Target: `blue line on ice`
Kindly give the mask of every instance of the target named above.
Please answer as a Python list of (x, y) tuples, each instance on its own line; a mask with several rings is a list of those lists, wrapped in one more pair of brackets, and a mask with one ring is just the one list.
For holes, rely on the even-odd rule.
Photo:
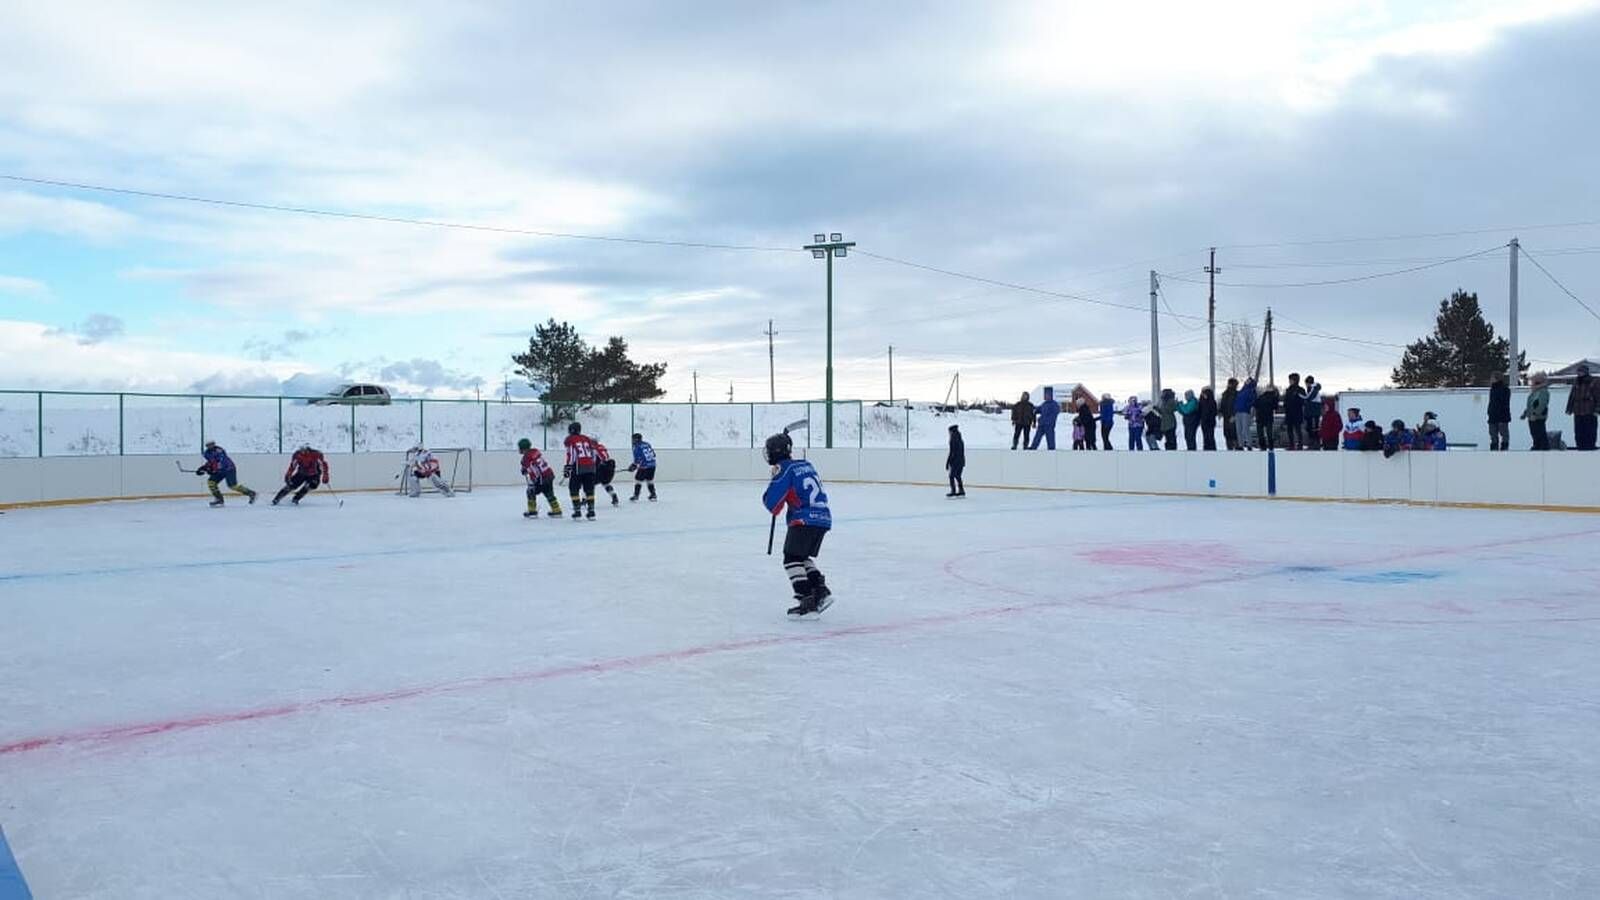
[[(77, 578), (195, 570), (302, 562), (327, 562), (415, 555), (420, 548), (405, 547), (341, 553), (292, 555), (243, 559), (202, 560), (134, 566), (0, 574), (0, 585)], [(568, 542), (665, 537), (674, 537), (687, 534), (713, 534), (760, 531), (759, 519), (752, 523), (642, 531), (596, 532), (586, 525), (582, 530), (563, 535), (542, 534), (518, 540), (495, 541), (456, 546), (427, 547), (429, 554), (466, 553), (484, 550)], [(944, 520), (1016, 513), (1097, 507), (1126, 507), (1188, 502), (1196, 497), (1152, 497), (1129, 500), (1064, 503), (1041, 506), (1012, 506), (976, 509), (958, 512), (916, 513), (848, 518), (840, 521), (849, 524), (867, 524), (934, 519)]]

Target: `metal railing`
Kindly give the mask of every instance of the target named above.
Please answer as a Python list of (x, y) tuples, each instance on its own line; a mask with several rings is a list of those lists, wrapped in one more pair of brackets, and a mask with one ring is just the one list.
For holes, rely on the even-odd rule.
[[(0, 390), (0, 457), (195, 454), (211, 439), (235, 453), (282, 453), (308, 443), (330, 453), (402, 451), (416, 444), (512, 451), (521, 437), (531, 439), (546, 450), (559, 446), (566, 435), (566, 420), (552, 421), (550, 405), (538, 401), (397, 399), (386, 405), (327, 403), (327, 398)], [(799, 446), (822, 447), (827, 405), (820, 400), (783, 403), (658, 403), (579, 406), (575, 415), (589, 435), (615, 448), (625, 448), (636, 431), (660, 449), (755, 448), (790, 422), (805, 419), (810, 427), (794, 436)], [(834, 446), (858, 448), (944, 447), (950, 418), (906, 407), (836, 400), (833, 405)]]

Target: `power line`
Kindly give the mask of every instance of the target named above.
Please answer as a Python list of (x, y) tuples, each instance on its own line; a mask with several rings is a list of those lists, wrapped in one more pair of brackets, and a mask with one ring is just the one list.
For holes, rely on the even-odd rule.
[(1161, 287), (1158, 283), (1157, 289), (1157, 293), (1163, 305), (1166, 307), (1168, 314), (1172, 316), (1179, 326), (1186, 330), (1195, 330), (1200, 326), (1191, 326), (1185, 323), (1172, 307), (1170, 303), (1165, 296)]
[(600, 235), (506, 226), (500, 226), (331, 210), (311, 207), (263, 203), (150, 191), (66, 181), (36, 178), (0, 173), (0, 179), (29, 184), (87, 191), (252, 210), (297, 214), (329, 218), (469, 231), (599, 242), (733, 251), (799, 253), (804, 251), (798, 248)]
[(1547, 269), (1541, 264), (1535, 256), (1527, 251), (1526, 247), (1519, 244), (1522, 253), (1559, 289), (1585, 309), (1591, 316), (1600, 319), (1600, 315), (1596, 311), (1569, 289)]
[[(1460, 256), (1441, 259), (1405, 268), (1338, 279), (1284, 283), (1239, 283), (1217, 282), (1218, 286), (1241, 288), (1293, 288), (1327, 286), (1346, 284), (1402, 275), (1485, 256), (1505, 248), (1509, 244), (1502, 244), (1493, 247)], [(1163, 277), (1185, 282), (1198, 284), (1207, 283), (1200, 279), (1188, 278), (1180, 275), (1164, 274)]]
[(1254, 249), (1282, 247), (1314, 246), (1359, 243), (1376, 243), (1392, 241), (1435, 239), (1490, 234), (1500, 234), (1523, 231), (1595, 227), (1600, 226), (1600, 219), (1570, 222), (1492, 227), (1443, 232), (1347, 237), (1323, 239), (1218, 245), (1218, 249)]

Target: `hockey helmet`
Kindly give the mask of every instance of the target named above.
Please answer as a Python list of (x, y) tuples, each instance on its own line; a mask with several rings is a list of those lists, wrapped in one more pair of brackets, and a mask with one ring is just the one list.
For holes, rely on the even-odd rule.
[(638, 443), (642, 442), (643, 438), (641, 433), (633, 433), (630, 440), (634, 443)]
[(530, 440), (526, 438), (518, 439), (517, 446), (518, 450), (525, 451), (531, 449), (532, 445)]
[(1396, 430), (1400, 430), (1404, 429), (1405, 425), (1404, 421), (1401, 419), (1396, 419), (1391, 422), (1392, 429)]
[(582, 430), (581, 425), (578, 421), (574, 421), (569, 424), (567, 431), (571, 435), (576, 435), (580, 434)]
[(767, 438), (765, 444), (765, 458), (769, 465), (776, 465), (779, 461), (790, 459), (792, 455), (793, 442), (787, 433), (778, 433)]

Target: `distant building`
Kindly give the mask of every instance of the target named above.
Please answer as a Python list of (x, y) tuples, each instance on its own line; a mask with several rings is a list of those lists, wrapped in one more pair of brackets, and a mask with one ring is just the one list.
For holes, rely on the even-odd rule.
[(1573, 363), (1558, 370), (1548, 373), (1549, 381), (1553, 384), (1570, 384), (1576, 380), (1577, 370), (1580, 366), (1587, 366), (1592, 374), (1600, 374), (1600, 363), (1585, 358)]
[(1081, 383), (1058, 383), (1038, 386), (1029, 391), (1031, 401), (1036, 405), (1042, 402), (1045, 387), (1052, 388), (1055, 399), (1066, 409), (1075, 409), (1080, 402), (1086, 402), (1092, 407), (1098, 409), (1099, 397)]

